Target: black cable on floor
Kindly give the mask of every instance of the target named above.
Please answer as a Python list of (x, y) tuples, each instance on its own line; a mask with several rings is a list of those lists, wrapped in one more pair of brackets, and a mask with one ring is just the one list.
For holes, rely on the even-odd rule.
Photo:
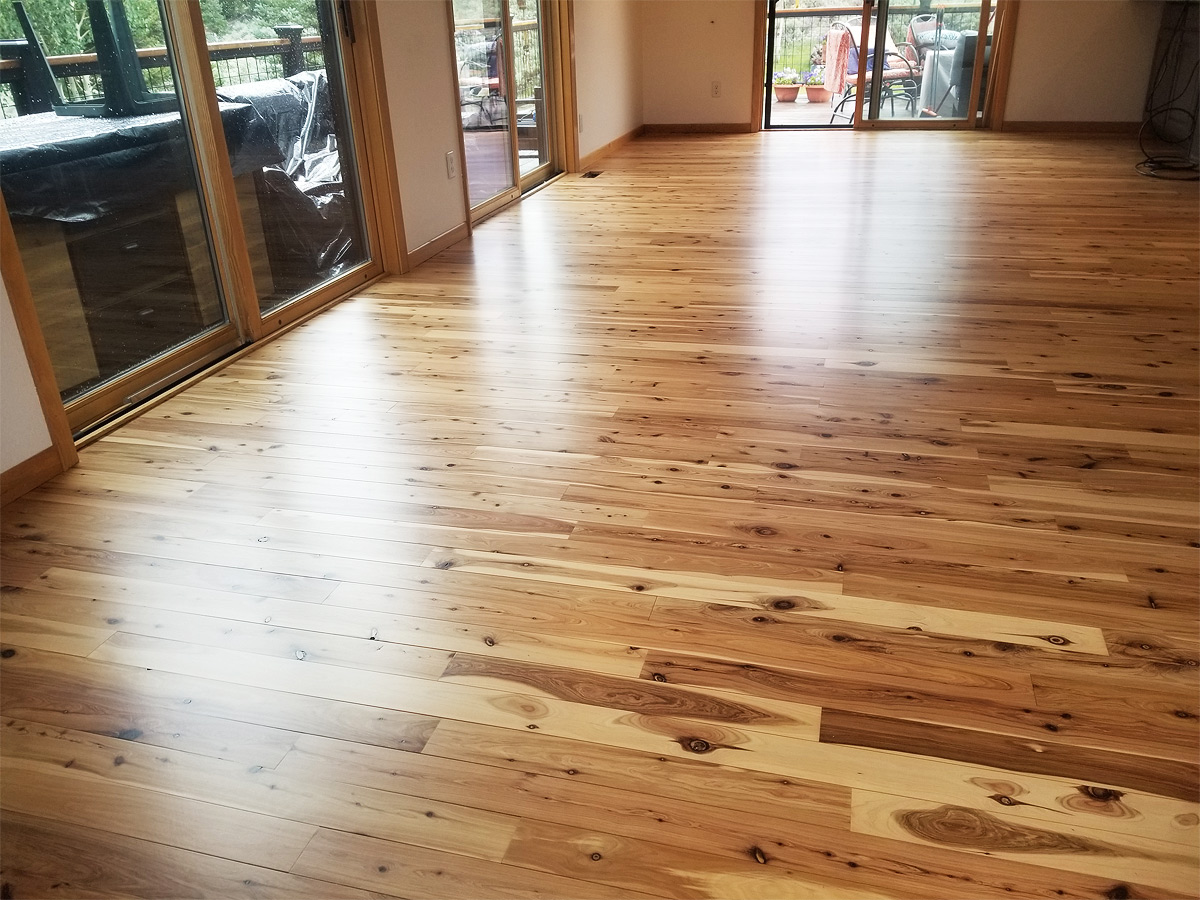
[[(1135, 167), (1135, 171), (1145, 176), (1165, 179), (1191, 181), (1200, 180), (1200, 167), (1189, 158), (1186, 151), (1155, 152), (1147, 148), (1148, 138), (1152, 137), (1161, 144), (1171, 147), (1188, 147), (1194, 138), (1197, 125), (1197, 115), (1178, 103), (1189, 94), (1200, 70), (1200, 62), (1193, 66), (1184, 84), (1177, 88), (1179, 72), (1178, 65), (1170, 65), (1178, 56), (1185, 32), (1185, 25), (1189, 12), (1189, 6), (1182, 4), (1171, 36), (1160, 58), (1148, 92), (1146, 115), (1138, 135), (1139, 146), (1144, 158)], [(1166, 136), (1169, 125), (1175, 125), (1176, 117), (1183, 117), (1191, 122), (1182, 138), (1172, 140)], [(1154, 106), (1150, 106), (1151, 100), (1165, 83), (1169, 74), (1173, 80), (1166, 100)]]

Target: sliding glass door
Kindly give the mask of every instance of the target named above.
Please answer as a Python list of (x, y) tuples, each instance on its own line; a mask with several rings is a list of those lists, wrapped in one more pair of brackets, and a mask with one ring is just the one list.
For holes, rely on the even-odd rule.
[(248, 115), (253, 126), (244, 129), (224, 128), (259, 308), (265, 315), (352, 271), (370, 257), (355, 158), (355, 141), (342, 61), (340, 9), (328, 2), (297, 0), (279, 14), (287, 19), (260, 21), (258, 30), (285, 44), (269, 43), (272, 53), (255, 56), (260, 42), (254, 39), (213, 39), (211, 35), (242, 30), (221, 17), (221, 6), (202, 6), (217, 99), (223, 120), (241, 114)]
[[(178, 60), (157, 6), (131, 24), (124, 4), (89, 4), (79, 12), (77, 45), (52, 43), (66, 38), (54, 17), (62, 4), (13, 4), (14, 16), (2, 20), (6, 38), (23, 38), (20, 91), (12, 91), (14, 115), (0, 119), (0, 183), (61, 394), (75, 428), (129, 405), (166, 378), (237, 347), (241, 339), (214, 264), (213, 243), (193, 142), (194, 122), (179, 93)], [(250, 118), (241, 110), (231, 112), (230, 129), (249, 130)], [(56, 61), (81, 49), (92, 51), (70, 68)], [(154, 68), (127, 65), (130, 59), (151, 59)]]
[(860, 5), (839, 5), (829, 0), (770, 0), (767, 21), (763, 122), (765, 128), (888, 126), (899, 127), (974, 127), (983, 110), (991, 61), (991, 46), (1001, 0), (965, 0), (956, 3), (931, 0), (866, 0)]
[(543, 30), (544, 16), (538, 0), (453, 0), (454, 33), (469, 202), (475, 217), (488, 212), (553, 174), (546, 72), (547, 53)]
[(514, 169), (513, 123), (514, 117), (508, 60), (511, 56), (508, 23), (504, 14), (505, 0), (454, 0), (455, 44), (459, 75), (460, 111), (464, 136), (465, 166), (470, 206), (474, 209), (494, 200), (507, 201), (517, 195), (517, 179)]
[(867, 83), (864, 95), (864, 114), (867, 121), (890, 120), (899, 121), (912, 120), (973, 125), (982, 112), (986, 80), (990, 65), (993, 22), (991, 2), (923, 4), (915, 9), (907, 3), (876, 0), (870, 28), (861, 38), (868, 49)]
[(515, 121), (517, 144), (518, 173), (523, 191), (553, 175), (546, 70), (547, 52), (539, 0), (508, 0), (513, 52), (513, 66)]
[(5, 90), (0, 91), (0, 185), (69, 421), (77, 432), (95, 425), (212, 361), (374, 274), (360, 181), (343, 43), (349, 8), (329, 0), (298, 0), (286, 9), (287, 22), (255, 18), (250, 4), (200, 4), (130, 0), (33, 0), (0, 8)]

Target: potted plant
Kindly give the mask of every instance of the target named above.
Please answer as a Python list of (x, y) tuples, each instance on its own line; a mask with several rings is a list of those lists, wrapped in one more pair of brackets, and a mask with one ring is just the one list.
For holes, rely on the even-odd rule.
[(795, 102), (802, 84), (802, 76), (792, 68), (785, 68), (773, 74), (773, 86), (777, 102)]
[(828, 102), (831, 98), (831, 93), (825, 86), (825, 65), (814, 65), (812, 69), (801, 76), (801, 82), (805, 89), (808, 101), (813, 103)]

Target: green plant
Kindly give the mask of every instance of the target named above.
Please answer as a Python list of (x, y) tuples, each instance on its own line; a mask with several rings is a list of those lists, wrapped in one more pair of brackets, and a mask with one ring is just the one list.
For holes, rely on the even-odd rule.
[(825, 82), (825, 66), (821, 65), (816, 65), (809, 71), (802, 74), (800, 83), (804, 84), (807, 87), (812, 87), (823, 86)]
[(789, 68), (785, 68), (781, 70), (773, 73), (773, 85), (795, 85), (802, 84), (802, 76), (796, 70)]

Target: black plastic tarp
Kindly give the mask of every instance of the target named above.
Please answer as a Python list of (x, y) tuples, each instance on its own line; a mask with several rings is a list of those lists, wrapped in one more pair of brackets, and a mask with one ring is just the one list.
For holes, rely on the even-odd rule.
[(334, 276), (341, 268), (362, 258), (354, 214), (347, 199), (326, 72), (306, 71), (290, 77), (219, 88), (218, 95), (222, 100), (251, 106), (274, 140), (282, 161), (265, 168), (259, 183), (260, 206), (268, 239), (274, 241), (272, 267), (279, 288), (287, 289), (290, 282), (306, 288), (315, 280)]
[[(0, 182), (11, 216), (74, 223), (88, 222), (169, 198), (194, 186), (194, 176), (183, 125), (178, 112), (123, 118), (84, 118), (42, 113), (4, 121), (0, 128)], [(264, 122), (249, 104), (221, 103), (220, 112), (235, 176), (280, 164), (280, 153)]]

